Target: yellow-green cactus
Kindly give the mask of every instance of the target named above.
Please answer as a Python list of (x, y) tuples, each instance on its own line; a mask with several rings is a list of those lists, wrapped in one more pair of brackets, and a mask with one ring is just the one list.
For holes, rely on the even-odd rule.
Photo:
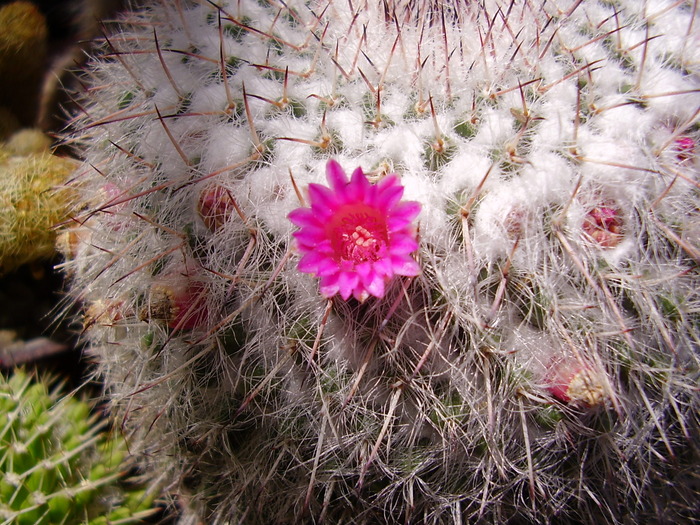
[(25, 156), (33, 154), (46, 153), (50, 151), (52, 141), (50, 137), (38, 129), (32, 128), (27, 128), (18, 131), (11, 135), (3, 147), (9, 155), (16, 156)]
[[(51, 256), (55, 250), (55, 226), (64, 219), (71, 202), (71, 192), (60, 188), (74, 168), (74, 161), (53, 155), (43, 147), (33, 134), (21, 132), (26, 140), (16, 140), (17, 134), (6, 145), (0, 145), (0, 274), (7, 272), (22, 264), (38, 259)], [(21, 155), (15, 154), (19, 151), (26, 153)], [(35, 152), (27, 154), (27, 150)]]
[(31, 125), (34, 121), (38, 106), (38, 99), (46, 60), (48, 31), (45, 17), (33, 3), (24, 1), (15, 1), (0, 8), (0, 105), (9, 108), (17, 117), (23, 125)]

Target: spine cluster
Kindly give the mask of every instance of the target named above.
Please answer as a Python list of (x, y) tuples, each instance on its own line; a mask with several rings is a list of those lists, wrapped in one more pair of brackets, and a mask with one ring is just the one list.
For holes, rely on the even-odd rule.
[[(155, 472), (166, 473), (192, 521), (259, 523), (444, 523), (579, 520), (587, 523), (689, 519), (698, 493), (688, 481), (697, 474), (700, 220), (697, 148), (700, 94), (697, 5), (692, 2), (636, 1), (456, 2), (242, 1), (153, 3), (121, 20), (103, 40), (86, 76), (71, 140), (86, 161), (75, 177), (84, 205), (63, 237), (73, 294), (84, 306), (84, 334), (131, 446)], [(410, 208), (399, 208), (386, 188), (400, 188)], [(350, 182), (332, 173), (360, 169)]]

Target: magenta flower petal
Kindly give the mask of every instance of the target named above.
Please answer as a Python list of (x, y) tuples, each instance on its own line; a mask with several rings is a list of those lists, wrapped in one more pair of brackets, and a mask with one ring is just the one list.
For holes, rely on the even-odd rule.
[(393, 256), (391, 257), (393, 272), (398, 275), (411, 276), (417, 276), (420, 272), (420, 268), (418, 264), (412, 259), (408, 257), (400, 256)]
[(293, 233), (295, 238), (296, 238), (298, 245), (308, 248), (317, 248), (320, 244), (326, 240), (324, 236), (322, 231), (320, 232), (316, 229), (306, 228), (308, 229)]
[(411, 201), (402, 203), (395, 207), (392, 211), (393, 212), (387, 222), (388, 231), (393, 233), (402, 231), (410, 224), (420, 211), (420, 206), (416, 203)]
[(392, 212), (392, 217), (399, 218), (404, 218), (410, 221), (414, 219), (418, 215), (420, 211), (420, 206), (417, 202), (411, 201), (405, 201), (407, 202), (402, 202), (393, 207)]
[(400, 184), (398, 177), (394, 174), (389, 174), (380, 181), (377, 185), (378, 190), (382, 192), (390, 188), (397, 188), (403, 191), (403, 187)]
[(374, 265), (370, 262), (365, 262), (356, 265), (355, 270), (359, 276), (362, 282), (366, 283), (370, 281), (374, 276), (374, 271), (373, 267)]
[(342, 194), (348, 182), (347, 176), (341, 166), (335, 160), (329, 160), (326, 166), (326, 176), (332, 190), (337, 194)]
[[(333, 275), (338, 273), (338, 266), (336, 262), (333, 258), (329, 256), (325, 256), (319, 265), (317, 272), (315, 272), (317, 276), (328, 276)], [(313, 271), (308, 273), (314, 273)]]
[(360, 167), (356, 169), (349, 180), (342, 168), (336, 161), (327, 162), (326, 175), (330, 188), (316, 184), (309, 184), (310, 207), (294, 210), (288, 216), (291, 222), (300, 228), (294, 235), (302, 256), (298, 264), (299, 271), (320, 277), (320, 293), (327, 298), (339, 293), (345, 301), (352, 295), (361, 302), (369, 296), (383, 297), (387, 282), (395, 275), (414, 276), (420, 274), (420, 266), (410, 255), (419, 248), (412, 222), (421, 210), (418, 202), (400, 201), (404, 191), (396, 175), (388, 175), (377, 186), (370, 183)]
[(338, 205), (337, 195), (327, 188), (321, 185), (315, 184), (309, 184), (309, 195), (312, 202), (311, 212), (316, 215), (324, 216), (333, 211)]
[(413, 237), (405, 236), (397, 236), (392, 243), (391, 249), (391, 253), (396, 255), (409, 254), (417, 250), (418, 248), (418, 243)]
[(310, 227), (317, 226), (321, 225), (321, 223), (316, 215), (313, 214), (310, 209), (304, 208), (298, 208), (289, 213), (288, 217), (291, 222), (297, 226), (302, 227)]
[(365, 283), (366, 290), (369, 294), (378, 297), (383, 297), (385, 289), (385, 283), (383, 279), (376, 276), (372, 279), (366, 285)]
[(395, 204), (399, 202), (403, 194), (403, 187), (398, 184), (398, 180), (394, 176), (389, 176), (380, 183), (381, 184), (390, 179), (388, 184), (383, 184), (378, 187), (377, 205), (386, 210), (391, 209)]
[(321, 265), (328, 257), (323, 254), (319, 253), (315, 251), (309, 251), (302, 257), (298, 264), (299, 270), (305, 273), (318, 273)]
[(321, 279), (320, 287), (320, 291), (323, 296), (327, 298), (332, 297), (338, 293), (339, 289), (337, 282), (337, 275), (326, 277)]
[(375, 274), (384, 278), (389, 278), (394, 274), (392, 263), (390, 258), (384, 258), (384, 259), (377, 261), (373, 264), (373, 270)]
[(358, 286), (359, 282), (359, 277), (356, 272), (348, 271), (340, 271), (338, 278), (338, 285), (341, 296), (346, 301)]
[(357, 201), (361, 201), (368, 202), (368, 193), (371, 187), (361, 168), (357, 168), (352, 175), (351, 181), (347, 189), (347, 194), (348, 198)]

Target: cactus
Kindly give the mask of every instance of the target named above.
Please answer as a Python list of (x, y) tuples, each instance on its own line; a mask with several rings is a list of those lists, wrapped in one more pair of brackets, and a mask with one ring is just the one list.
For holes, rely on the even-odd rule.
[(223, 0), (215, 2), (155, 2), (125, 16), (101, 42), (86, 73), (70, 140), (86, 161), (75, 176), (85, 204), (63, 242), (73, 297), (84, 305), (84, 334), (112, 406), (146, 468), (170, 478), (174, 494), (186, 503), (182, 521), (261, 523), (676, 522), (691, 519), (697, 496), (700, 313), (698, 171), (698, 30), (694, 2), (611, 1), (473, 2)]
[(39, 98), (46, 65), (48, 29), (45, 17), (32, 2), (19, 0), (0, 6), (0, 108), (7, 110), (18, 118), (23, 127), (34, 125), (39, 105)]
[(9, 378), (0, 374), (0, 520), (7, 525), (73, 524), (106, 525), (110, 523), (139, 523), (154, 512), (152, 505), (158, 493), (133, 482), (129, 486), (125, 480), (129, 465), (126, 444), (121, 436), (112, 434), (105, 428), (106, 420), (93, 412), (90, 404), (71, 395), (62, 394), (62, 385), (48, 378), (37, 380), (18, 368)]
[(20, 130), (5, 143), (0, 143), (0, 275), (15, 269), (20, 265), (55, 255), (56, 232), (54, 227), (67, 218), (75, 197), (75, 191), (65, 186), (68, 178), (76, 167), (76, 163), (73, 159), (56, 156), (47, 151), (50, 140), (45, 134), (37, 130)]

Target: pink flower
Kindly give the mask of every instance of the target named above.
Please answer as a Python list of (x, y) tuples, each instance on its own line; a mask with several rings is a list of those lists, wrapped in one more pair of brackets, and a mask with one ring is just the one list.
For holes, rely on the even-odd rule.
[(385, 283), (395, 275), (414, 276), (420, 274), (420, 267), (410, 254), (419, 248), (411, 222), (420, 212), (420, 203), (409, 201), (400, 202), (404, 190), (395, 174), (389, 175), (375, 185), (371, 185), (360, 167), (356, 168), (349, 182), (341, 166), (331, 159), (325, 168), (330, 188), (317, 184), (309, 184), (310, 208), (299, 208), (289, 213), (289, 219), (301, 229), (293, 234), (303, 255), (298, 264), (299, 271), (320, 277), (320, 291), (323, 296), (332, 297), (338, 292), (345, 301), (352, 295), (361, 302), (370, 295), (381, 298), (385, 291)]

